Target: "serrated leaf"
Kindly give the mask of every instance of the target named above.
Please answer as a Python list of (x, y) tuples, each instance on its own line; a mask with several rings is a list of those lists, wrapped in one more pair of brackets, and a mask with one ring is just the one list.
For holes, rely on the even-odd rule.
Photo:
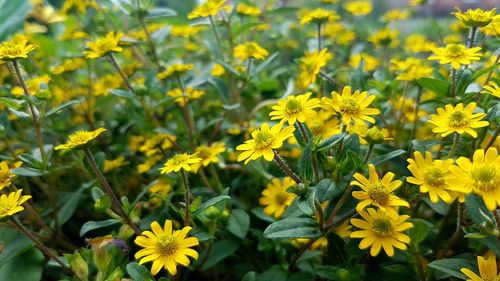
[(287, 218), (282, 220), (275, 222), (268, 226), (264, 232), (264, 237), (269, 238), (316, 238), (321, 236), (321, 233), (318, 229), (318, 225), (315, 219), (307, 218)]

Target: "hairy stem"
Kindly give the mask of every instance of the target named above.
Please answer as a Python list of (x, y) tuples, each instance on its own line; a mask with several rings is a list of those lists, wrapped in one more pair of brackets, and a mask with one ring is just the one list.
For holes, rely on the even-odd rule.
[(301, 184), (302, 182), (300, 179), (292, 170), (287, 164), (284, 160), (278, 153), (278, 152), (273, 150), (274, 154), (274, 159), (283, 172), (284, 172), (298, 184)]
[(184, 186), (185, 212), (184, 222), (184, 226), (189, 226), (190, 224), (190, 201), (189, 197), (190, 193), (188, 179), (186, 174), (184, 170), (182, 169), (181, 168), (181, 173), (183, 181)]

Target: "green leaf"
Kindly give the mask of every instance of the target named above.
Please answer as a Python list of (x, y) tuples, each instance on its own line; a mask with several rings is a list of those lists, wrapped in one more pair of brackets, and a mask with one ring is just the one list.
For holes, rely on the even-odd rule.
[(170, 17), (178, 15), (176, 14), (178, 13), (174, 10), (169, 8), (163, 7), (155, 7), (149, 11), (147, 16), (145, 17), (148, 19), (155, 19), (165, 17)]
[(338, 280), (338, 278), (337, 274), (340, 269), (339, 267), (331, 265), (325, 265), (321, 266), (315, 266), (314, 268), (314, 272), (320, 277), (329, 280)]
[(16, 31), (21, 28), (28, 13), (31, 11), (32, 7), (28, 0), (0, 0), (0, 40), (4, 40), (8, 36)]
[(346, 134), (347, 133), (339, 133), (341, 134), (337, 134), (325, 140), (319, 144), (316, 150), (317, 151), (321, 151), (329, 148), (335, 145), (341, 141)]
[(321, 203), (327, 201), (331, 200), (339, 195), (343, 192), (339, 185), (338, 185), (330, 179), (327, 178), (322, 180), (314, 187), (313, 187), (316, 191), (316, 195), (318, 199)]
[(221, 99), (224, 103), (229, 103), (230, 101), (229, 95), (228, 94), (228, 90), (226, 85), (223, 80), (217, 77), (211, 77), (206, 81), (215, 87)]
[(286, 281), (287, 279), (287, 272), (283, 268), (278, 265), (275, 265), (270, 268), (261, 274), (257, 276), (255, 280), (258, 281)]
[(44, 263), (44, 258), (42, 253), (38, 249), (32, 248), (20, 255), (15, 257), (8, 262), (4, 264), (0, 267), (0, 280), (17, 281), (37, 281), (42, 280), (42, 275)]
[(118, 224), (120, 221), (116, 219), (107, 219), (109, 220), (97, 221), (89, 221), (85, 223), (82, 227), (80, 231), (80, 236), (82, 237), (87, 233), (90, 231), (97, 229), (107, 227), (116, 224)]
[(413, 223), (414, 227), (409, 230), (409, 235), (411, 239), (411, 243), (413, 243), (413, 245), (417, 245), (421, 242), (427, 237), (429, 230), (432, 226), (432, 224), (424, 220), (420, 219), (411, 219), (412, 224)]
[(401, 155), (405, 154), (406, 152), (405, 150), (399, 149), (376, 157), (374, 158), (370, 161), (371, 163), (372, 164), (376, 166), (386, 162), (392, 159)]
[(475, 265), (471, 262), (467, 260), (461, 259), (444, 259), (442, 260), (436, 260), (428, 264), (428, 267), (432, 268), (447, 274), (451, 276), (465, 280), (466, 276), (462, 273), (460, 272), (461, 268), (470, 268), (468, 269), (474, 268)]
[(298, 163), (298, 167), (301, 177), (302, 178), (308, 180), (306, 181), (311, 181), (313, 177), (313, 174), (311, 160), (312, 155), (311, 154), (311, 142), (309, 142), (304, 148), (304, 149)]
[[(240, 244), (240, 241), (232, 239), (224, 239), (226, 240), (217, 241), (212, 248), (212, 251), (202, 269), (204, 271), (212, 267), (233, 254), (238, 248)], [(199, 256), (202, 257), (206, 254), (204, 250)], [(198, 264), (202, 259), (198, 259)]]
[(261, 63), (252, 71), (252, 69), (250, 75), (253, 76), (255, 76), (266, 69), (277, 57), (279, 53), (277, 52), (275, 53), (274, 53)]
[(266, 228), (264, 232), (264, 237), (269, 238), (316, 238), (321, 236), (321, 233), (318, 229), (318, 225), (315, 219), (308, 218), (287, 218), (273, 223)]
[(466, 90), (466, 89), (473, 81), (471, 78), (472, 73), (470, 69), (465, 69), (458, 72), (457, 73), (457, 80), (456, 95), (460, 96), (464, 94)]
[(297, 205), (300, 210), (307, 216), (311, 216), (315, 214), (315, 207), (314, 205), (315, 193), (312, 189), (307, 195), (305, 198), (299, 197), (297, 199)]
[(49, 117), (49, 116), (59, 112), (60, 111), (74, 104), (78, 104), (82, 102), (79, 100), (74, 100), (69, 102), (68, 102), (57, 107), (51, 110), (44, 114), (43, 118), (45, 117)]
[[(470, 194), (468, 195), (467, 195), (465, 200), (465, 204), (467, 208), (467, 213), (469, 217), (474, 223), (477, 227), (480, 227), (483, 222), (486, 222), (488, 217), (490, 222), (494, 222), (495, 221), (490, 212), (486, 207), (482, 198), (479, 196), (475, 194)], [(481, 213), (485, 214), (487, 217), (485, 218)]]
[(495, 70), (500, 64), (500, 63), (496, 63), (496, 64), (490, 66), (486, 68), (482, 68), (473, 73), (471, 77), (472, 80), (475, 80), (485, 74), (490, 72), (491, 71)]
[(440, 96), (445, 96), (447, 95), (449, 91), (450, 83), (447, 81), (434, 79), (432, 78), (421, 78), (417, 80), (417, 83), (421, 86), (426, 89), (434, 92)]
[(29, 239), (22, 235), (14, 228), (0, 227), (0, 235), (1, 239), (0, 240), (3, 245), (3, 250), (0, 255), (0, 267), (7, 263), (12, 259), (19, 255), (28, 250), (32, 247), (32, 243)]
[(429, 198), (427, 197), (423, 197), (422, 200), (430, 207), (435, 211), (441, 215), (445, 215), (448, 213), (449, 207), (446, 203), (441, 200), (440, 200), (436, 203), (431, 202)]
[(192, 214), (195, 216), (199, 214), (211, 206), (212, 206), (220, 202), (230, 199), (231, 197), (227, 195), (222, 195), (211, 199), (200, 205), (200, 207)]
[(250, 223), (250, 217), (244, 210), (240, 209), (233, 209), (231, 215), (228, 220), (226, 228), (227, 228), (229, 232), (242, 239), (246, 237)]
[(40, 170), (31, 168), (26, 168), (20, 167), (11, 170), (12, 173), (17, 175), (29, 177), (37, 177), (45, 174), (46, 173)]
[(127, 272), (134, 281), (153, 281), (155, 280), (148, 269), (144, 266), (140, 265), (136, 262), (132, 262), (128, 264), (127, 264), (126, 268)]
[(222, 61), (218, 60), (216, 60), (216, 62), (223, 66), (225, 69), (233, 74), (237, 77), (241, 77), (241, 74), (230, 65)]
[(0, 97), (0, 104), (4, 104), (3, 105), (13, 109), (16, 110), (18, 110), (22, 108), (22, 102), (18, 100), (11, 98), (4, 97)]
[(65, 203), (64, 204), (59, 210), (58, 215), (58, 222), (61, 226), (62, 225), (69, 220), (76, 210), (77, 207), (80, 199), (83, 192), (87, 187), (88, 186), (84, 186), (75, 191), (76, 192), (71, 192), (69, 198), (67, 197), (64, 198)]
[(124, 90), (116, 89), (110, 89), (109, 92), (111, 94), (118, 97), (122, 97), (124, 98), (133, 100), (135, 97), (135, 96), (132, 92)]

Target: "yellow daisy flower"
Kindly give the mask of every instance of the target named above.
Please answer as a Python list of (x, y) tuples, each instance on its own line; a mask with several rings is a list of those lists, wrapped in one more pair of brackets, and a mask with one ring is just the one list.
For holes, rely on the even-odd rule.
[(500, 98), (500, 86), (495, 83), (497, 82), (491, 81), (486, 85), (484, 86), (482, 91), (481, 92), (481, 93), (486, 94), (488, 94), (498, 98)]
[(27, 40), (19, 39), (12, 39), (12, 40), (0, 43), (0, 60), (7, 61), (11, 61), (28, 57), (28, 54), (36, 48), (36, 46), (32, 44), (29, 44)]
[(225, 144), (223, 143), (219, 143), (215, 142), (217, 143), (213, 143), (209, 146), (205, 145), (201, 145), (196, 148), (196, 155), (202, 159), (200, 162), (196, 163), (191, 166), (195, 173), (196, 172), (197, 172), (199, 168), (203, 165), (205, 167), (212, 163), (218, 163), (219, 161), (219, 155), (225, 151), (226, 151)]
[(280, 99), (277, 104), (272, 107), (273, 111), (268, 114), (271, 116), (271, 120), (281, 120), (281, 122), (288, 122), (289, 125), (293, 125), (297, 121), (303, 123), (307, 121), (305, 120), (313, 119), (317, 114), (314, 108), (320, 107), (320, 100), (316, 98), (309, 99), (312, 94), (311, 92), (304, 94), (295, 96), (291, 95), (284, 99)]
[(410, 242), (410, 237), (401, 232), (413, 227), (412, 223), (405, 221), (410, 217), (407, 215), (391, 215), (381, 210), (377, 210), (370, 208), (365, 211), (360, 212), (362, 219), (354, 218), (350, 220), (352, 225), (353, 225), (361, 229), (360, 230), (352, 232), (350, 236), (352, 238), (362, 238), (358, 248), (362, 249), (366, 249), (370, 247), (370, 252), (371, 256), (377, 256), (382, 248), (383, 248), (386, 254), (391, 257), (394, 255), (394, 247), (402, 250), (406, 250), (407, 246)]
[(410, 207), (408, 203), (392, 193), (401, 186), (402, 182), (398, 180), (393, 181), (395, 174), (391, 172), (385, 174), (380, 180), (373, 164), (369, 164), (369, 177), (368, 179), (359, 173), (355, 173), (353, 177), (357, 180), (351, 181), (350, 185), (353, 185), (361, 187), (362, 191), (353, 191), (352, 196), (357, 199), (362, 201), (358, 203), (356, 209), (358, 213), (370, 205), (376, 206), (377, 207), (384, 211), (390, 212), (397, 215), (397, 208), (400, 206)]
[(274, 149), (278, 149), (282, 146), (284, 141), (293, 135), (294, 127), (290, 126), (282, 129), (282, 123), (277, 124), (270, 128), (268, 123), (263, 123), (260, 129), (256, 129), (251, 133), (252, 139), (246, 141), (236, 147), (236, 150), (243, 151), (237, 156), (237, 161), (241, 161), (245, 160), (245, 164), (253, 160), (263, 157), (267, 161), (272, 161), (274, 158)]
[(211, 73), (212, 76), (214, 76), (218, 77), (224, 75), (226, 73), (225, 69), (221, 64), (217, 63), (216, 62), (213, 66)]
[(300, 71), (297, 83), (300, 87), (305, 88), (311, 84), (316, 82), (316, 77), (320, 72), (321, 69), (325, 66), (327, 62), (333, 58), (333, 54), (329, 53), (327, 49), (323, 49), (319, 52), (315, 51), (307, 52), (305, 54), (299, 61), (299, 65)]
[[(51, 81), (51, 77), (47, 75), (41, 75), (43, 76), (34, 77), (26, 81), (26, 85), (28, 89), (29, 94), (33, 96), (38, 96), (48, 90), (47, 84)], [(11, 91), (14, 96), (19, 97), (23, 95), (24, 91), (22, 87), (16, 86), (17, 87), (13, 87)]]
[(407, 37), (404, 46), (405, 50), (414, 53), (429, 52), (433, 49), (437, 47), (434, 42), (430, 41), (428, 41), (426, 37), (424, 35), (418, 34), (412, 34)]
[(422, 60), (414, 58), (409, 58), (403, 61), (391, 61), (395, 67), (397, 72), (399, 72), (398, 77), (397, 75), (396, 80), (405, 81), (415, 81), (421, 78), (430, 77), (432, 76), (433, 68), (430, 66), (425, 64)]
[(481, 47), (466, 48), (466, 46), (462, 44), (449, 44), (442, 48), (436, 48), (432, 50), (434, 54), (429, 57), (428, 60), (439, 60), (439, 64), (451, 64), (453, 69), (459, 69), (463, 65), (468, 65), (473, 63), (473, 61), (478, 61), (482, 55), (478, 53), (481, 49)]
[(490, 211), (494, 211), (500, 204), (500, 157), (496, 148), (491, 147), (486, 152), (482, 149), (476, 150), (473, 155), (472, 162), (467, 157), (460, 157), (456, 160), (457, 166), (451, 166), (451, 170), (454, 175), (454, 178), (450, 180), (450, 183), (465, 190), (472, 188), (472, 192), (481, 195), (486, 206)]
[(139, 260), (139, 264), (143, 264), (152, 261), (151, 273), (155, 275), (163, 268), (167, 270), (171, 276), (177, 275), (177, 265), (179, 264), (185, 267), (189, 266), (190, 262), (189, 256), (197, 260), (199, 253), (190, 248), (199, 245), (199, 240), (195, 237), (186, 237), (189, 232), (192, 228), (187, 226), (179, 230), (173, 230), (172, 224), (172, 220), (166, 220), (163, 229), (157, 221), (151, 222), (151, 227), (152, 231), (143, 231), (134, 241), (136, 245), (144, 248), (135, 253), (134, 257)]
[(367, 40), (371, 42), (376, 46), (381, 47), (387, 47), (394, 48), (398, 46), (399, 42), (398, 38), (399, 34), (399, 30), (392, 30), (388, 28), (384, 28), (375, 32), (375, 33), (369, 36)]
[(15, 174), (11, 173), (11, 169), (8, 164), (7, 161), (3, 161), (1, 162), (0, 163), (0, 190), (11, 185), (12, 180), (15, 178)]
[(79, 130), (71, 134), (68, 139), (66, 143), (64, 144), (59, 145), (54, 148), (56, 150), (65, 150), (63, 151), (77, 149), (81, 148), (91, 141), (98, 137), (101, 133), (102, 133), (107, 130), (103, 128), (98, 128), (97, 130), (91, 131), (83, 130)]
[(466, 133), (470, 135), (474, 138), (477, 138), (477, 132), (473, 129), (484, 127), (489, 125), (489, 122), (485, 121), (480, 121), (487, 115), (484, 113), (472, 113), (476, 107), (476, 103), (472, 102), (464, 108), (462, 103), (460, 103), (454, 107), (451, 104), (445, 105), (445, 109), (441, 108), (437, 108), (437, 114), (430, 115), (430, 119), (428, 122), (436, 126), (432, 131), (439, 134), (444, 137), (455, 132), (462, 134)]
[(64, 60), (61, 64), (60, 64), (52, 68), (51, 69), (52, 74), (56, 75), (61, 74), (67, 72), (71, 72), (76, 70), (80, 68), (85, 64), (85, 60), (81, 58), (72, 58)]
[(427, 151), (425, 153), (425, 159), (420, 152), (416, 151), (414, 154), (414, 159), (407, 159), (409, 165), (407, 166), (408, 170), (412, 173), (413, 177), (407, 177), (405, 181), (420, 186), (420, 193), (429, 193), (430, 200), (434, 203), (438, 202), (439, 198), (448, 204), (451, 203), (452, 197), (450, 193), (451, 186), (447, 182), (447, 178), (451, 177), (451, 172), (450, 168), (453, 164), (453, 159), (441, 160), (433, 160), (431, 152)]
[(162, 168), (160, 168), (160, 174), (164, 174), (172, 172), (178, 172), (182, 169), (186, 171), (190, 171), (192, 170), (192, 166), (190, 165), (198, 163), (202, 161), (202, 158), (196, 157), (198, 156), (195, 152), (195, 154), (182, 153), (184, 154), (177, 154), (167, 160)]
[(391, 9), (384, 13), (384, 14), (381, 19), (386, 22), (401, 20), (405, 20), (409, 18), (410, 15), (408, 11), (404, 10), (396, 9)]
[(175, 37), (181, 37), (188, 38), (197, 34), (206, 29), (206, 27), (204, 26), (199, 26), (179, 25), (175, 26), (175, 25), (171, 27), (170, 34), (171, 35)]
[(492, 21), (496, 14), (496, 7), (489, 11), (485, 11), (479, 8), (473, 10), (469, 8), (466, 12), (462, 12), (457, 6), (456, 11), (452, 13), (458, 19), (465, 25), (471, 27), (483, 27), (487, 25)]
[(493, 281), (500, 280), (500, 275), (497, 271), (497, 263), (496, 259), (495, 254), (490, 251), (483, 256), (477, 256), (477, 263), (479, 271), (479, 275), (467, 268), (461, 268), (460, 271), (468, 277), (467, 281)]
[(303, 25), (310, 23), (320, 24), (329, 21), (334, 21), (339, 19), (340, 17), (333, 11), (328, 10), (320, 8), (317, 8), (317, 9), (307, 12), (303, 15), (302, 15), (300, 19), (300, 23)]
[(16, 191), (8, 194), (2, 194), (0, 197), (0, 220), (2, 220), (24, 210), (24, 207), (20, 206), (25, 202), (32, 197), (28, 195), (21, 196), (22, 189)]
[(129, 162), (127, 161), (125, 161), (125, 157), (124, 156), (120, 156), (115, 159), (111, 160), (109, 160), (105, 159), (103, 165), (103, 172), (105, 173), (111, 171), (129, 164)]
[(344, 9), (348, 12), (355, 16), (363, 16), (368, 14), (371, 13), (372, 9), (373, 9), (372, 5), (370, 1), (349, 1), (344, 5)]
[(119, 41), (123, 34), (119, 32), (115, 33), (116, 32), (109, 31), (104, 37), (100, 37), (93, 41), (87, 42), (86, 46), (90, 50), (84, 51), (85, 56), (92, 59), (99, 58), (112, 52), (122, 52), (123, 48), (119, 46)]
[(373, 108), (367, 108), (376, 97), (372, 95), (369, 96), (367, 91), (360, 92), (358, 89), (353, 93), (351, 93), (351, 86), (345, 86), (342, 91), (342, 95), (340, 95), (336, 92), (332, 92), (332, 98), (323, 98), (322, 101), (325, 109), (330, 111), (339, 113), (342, 117), (342, 121), (344, 125), (350, 124), (352, 119), (355, 123), (364, 124), (363, 119), (373, 124), (376, 120), (369, 115), (376, 115), (380, 114), (380, 110)]
[(244, 61), (250, 58), (261, 60), (265, 58), (269, 55), (268, 51), (255, 42), (249, 42), (241, 44), (240, 44), (235, 47), (233, 51), (235, 57), (239, 59), (240, 61)]
[(481, 32), (488, 36), (495, 37), (500, 37), (500, 15), (496, 15), (493, 19), (488, 25), (481, 28), (480, 29)]
[(296, 195), (287, 191), (287, 189), (295, 185), (295, 181), (289, 177), (284, 177), (281, 181), (277, 178), (273, 178), (271, 182), (266, 187), (262, 192), (262, 196), (259, 198), (259, 202), (264, 208), (264, 213), (277, 219), (281, 217), (285, 210), (293, 201), (296, 197)]
[(370, 72), (376, 69), (380, 63), (378, 59), (375, 57), (365, 53), (357, 53), (352, 55), (351, 55), (349, 59), (349, 64), (352, 68), (356, 68), (361, 64), (359, 63), (363, 62), (363, 71), (366, 72)]
[(193, 64), (174, 63), (176, 64), (169, 65), (166, 69), (161, 72), (157, 73), (157, 78), (161, 80), (164, 79), (169, 78), (173, 76), (179, 76), (194, 68), (194, 64)]
[(250, 5), (243, 3), (239, 3), (237, 7), (236, 8), (236, 12), (241, 15), (250, 16), (258, 16), (261, 14), (261, 10), (257, 7), (252, 5)]
[(198, 5), (192, 12), (187, 15), (188, 19), (193, 19), (203, 17), (216, 16), (220, 11), (224, 10), (228, 13), (231, 9), (231, 6), (225, 5), (226, 0), (208, 0), (202, 4)]
[(167, 94), (168, 96), (173, 97), (175, 102), (182, 107), (186, 106), (186, 101), (190, 101), (194, 100), (199, 99), (204, 96), (206, 92), (202, 90), (199, 90), (195, 89), (191, 86), (187, 86), (185, 89), (186, 92), (184, 97), (182, 90), (180, 88), (176, 88), (168, 91)]

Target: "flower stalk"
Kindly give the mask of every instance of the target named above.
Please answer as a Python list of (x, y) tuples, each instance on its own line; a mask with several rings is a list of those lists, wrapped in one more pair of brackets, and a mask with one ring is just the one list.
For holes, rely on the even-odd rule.
[(183, 181), (184, 189), (185, 210), (184, 222), (184, 226), (189, 226), (190, 224), (190, 192), (188, 179), (186, 174), (184, 170), (182, 169), (181, 168), (181, 173)]
[(300, 179), (292, 170), (284, 160), (279, 154), (277, 151), (273, 150), (274, 154), (274, 159), (283, 172), (289, 176), (291, 178), (298, 184), (302, 184), (302, 182)]

